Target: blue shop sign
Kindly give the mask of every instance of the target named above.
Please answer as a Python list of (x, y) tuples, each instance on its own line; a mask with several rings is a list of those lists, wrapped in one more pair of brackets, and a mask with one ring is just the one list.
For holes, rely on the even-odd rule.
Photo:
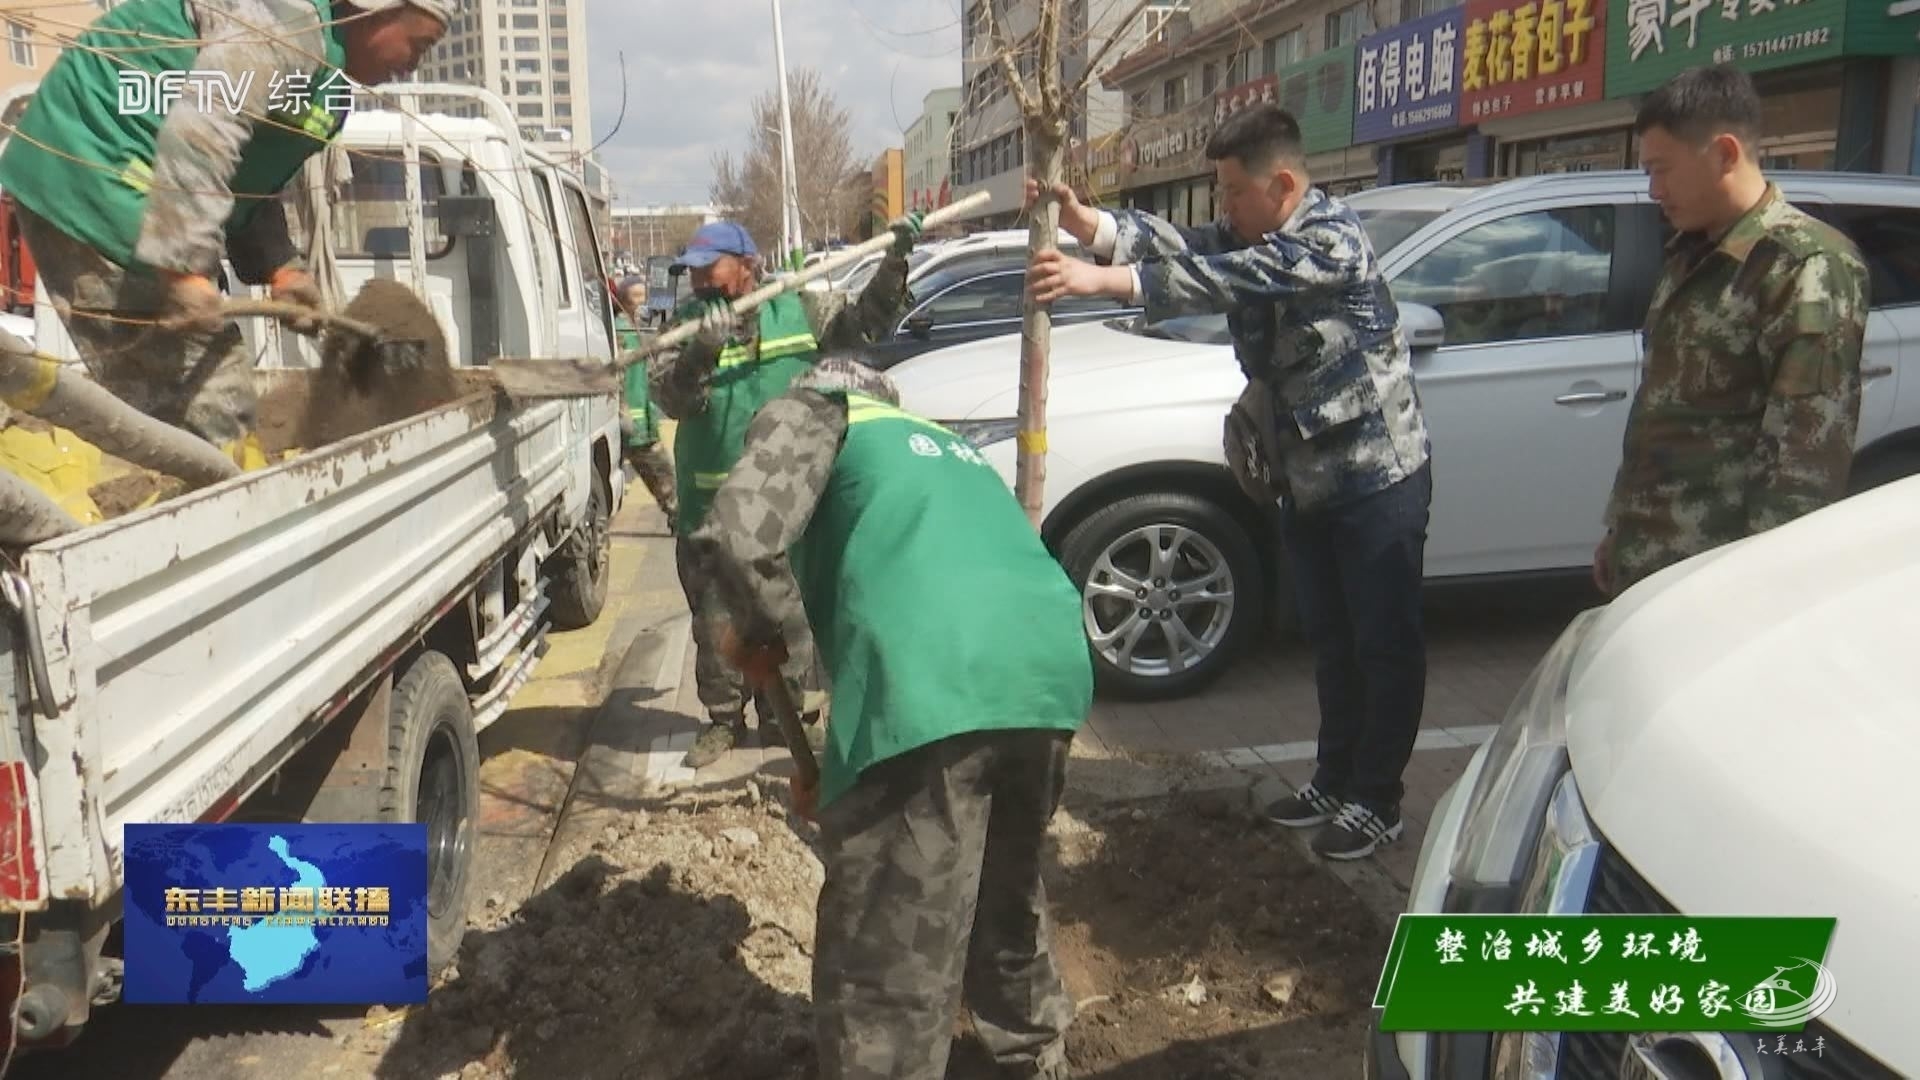
[(1406, 22), (1360, 39), (1355, 62), (1354, 144), (1377, 142), (1459, 125), (1461, 60), (1465, 15), (1464, 7), (1455, 8)]

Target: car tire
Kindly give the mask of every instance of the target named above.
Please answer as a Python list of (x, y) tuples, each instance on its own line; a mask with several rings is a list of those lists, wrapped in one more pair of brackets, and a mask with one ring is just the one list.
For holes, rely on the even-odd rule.
[(609, 480), (596, 468), (593, 475), (589, 507), (585, 518), (557, 554), (551, 609), (555, 628), (565, 631), (585, 628), (597, 620), (604, 608), (608, 596), (611, 565), (611, 493)]
[[(1239, 650), (1263, 627), (1267, 593), (1263, 566), (1247, 526), (1232, 513), (1205, 498), (1170, 492), (1150, 492), (1127, 497), (1097, 510), (1073, 526), (1061, 543), (1062, 562), (1080, 595), (1098, 688), (1116, 696), (1137, 699), (1165, 699), (1193, 693), (1223, 674)], [(1161, 576), (1154, 575), (1155, 551), (1161, 554)], [(1203, 589), (1181, 593), (1180, 584)], [(1130, 599), (1116, 589), (1133, 589)]]
[(428, 953), (430, 978), (454, 959), (466, 929), (479, 807), (479, 756), (469, 697), (452, 660), (440, 652), (428, 651), (416, 657), (395, 680), (391, 696), (386, 780), (379, 794), (379, 821), (426, 824), (428, 832)]

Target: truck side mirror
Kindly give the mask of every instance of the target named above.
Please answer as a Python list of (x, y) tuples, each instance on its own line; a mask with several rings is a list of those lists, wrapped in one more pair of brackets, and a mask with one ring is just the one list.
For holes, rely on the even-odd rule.
[(1418, 352), (1436, 349), (1445, 343), (1445, 326), (1443, 316), (1434, 308), (1419, 303), (1400, 303), (1398, 307), (1403, 330), (1407, 337), (1411, 351)]

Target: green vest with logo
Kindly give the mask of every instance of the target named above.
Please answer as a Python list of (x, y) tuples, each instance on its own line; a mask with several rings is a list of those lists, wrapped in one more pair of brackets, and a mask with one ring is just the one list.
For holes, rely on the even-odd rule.
[(865, 769), (940, 740), (971, 732), (1022, 729), (1076, 731), (1092, 708), (1093, 676), (1079, 593), (1043, 544), (1000, 476), (966, 440), (940, 426), (873, 399), (842, 393), (848, 408), (848, 427), (826, 489), (790, 559), (833, 695), (819, 800), (824, 806), (846, 792)]
[[(757, 310), (758, 338), (756, 342), (731, 341), (722, 349), (709, 385), (706, 410), (677, 424), (674, 448), (676, 483), (680, 504), (678, 523), (682, 535), (689, 535), (698, 527), (724, 479), (742, 454), (746, 433), (757, 412), (768, 402), (786, 392), (790, 383), (814, 361), (818, 346), (800, 299), (789, 293), (769, 301)], [(699, 310), (695, 305), (682, 310), (683, 318)]]
[[(198, 33), (180, 0), (130, 0), (97, 19), (56, 61), (39, 87), (0, 159), (0, 187), (48, 222), (123, 267), (132, 267), (146, 205), (157, 138), (165, 118), (156, 107), (121, 112), (118, 82), (121, 70), (186, 73), (195, 69)], [(259, 88), (270, 102), (264, 120), (258, 117), (229, 184), (236, 200), (225, 227), (230, 231), (251, 219), (262, 198), (275, 196), (297, 173), (303, 163), (337, 135), (350, 104), (344, 75), (345, 47), (327, 0), (315, 0), (314, 7), (324, 27), (325, 55), (303, 86), (290, 77), (281, 87)], [(197, 101), (198, 87), (190, 81), (183, 88), (187, 101)], [(325, 105), (330, 97), (340, 97), (341, 110), (331, 113)], [(228, 108), (216, 92), (209, 99), (209, 108)]]

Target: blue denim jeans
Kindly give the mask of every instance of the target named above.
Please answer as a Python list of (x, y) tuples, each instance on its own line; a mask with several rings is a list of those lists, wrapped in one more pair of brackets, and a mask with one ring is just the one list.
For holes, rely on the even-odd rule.
[(1281, 511), (1282, 532), (1302, 626), (1315, 655), (1316, 685), (1321, 715), (1314, 786), (1336, 797), (1359, 801), (1378, 811), (1397, 807), (1405, 791), (1402, 780), (1421, 723), (1426, 679), (1426, 655), (1421, 609), (1421, 589), (1431, 493), (1430, 464), (1403, 481), (1352, 502), (1300, 511), (1289, 503)]

